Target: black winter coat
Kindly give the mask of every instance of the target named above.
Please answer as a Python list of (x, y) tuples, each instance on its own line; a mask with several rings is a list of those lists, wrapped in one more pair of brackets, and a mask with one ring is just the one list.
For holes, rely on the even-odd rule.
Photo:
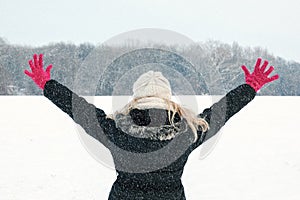
[[(176, 136), (171, 139), (163, 140), (159, 140), (160, 134), (169, 134), (168, 130), (169, 124), (164, 124), (158, 127), (145, 128), (143, 125), (143, 118), (138, 115), (143, 115), (146, 111), (131, 113), (131, 117), (125, 116), (121, 116), (115, 120), (108, 118), (104, 111), (87, 102), (84, 98), (78, 96), (66, 87), (54, 80), (51, 80), (46, 83), (44, 90), (44, 95), (63, 111), (69, 115), (75, 122), (82, 126), (86, 133), (93, 137), (107, 147), (110, 151), (112, 155), (117, 173), (117, 178), (113, 185), (108, 200), (185, 200), (184, 188), (181, 181), (183, 170), (189, 155), (192, 151), (204, 142), (216, 134), (226, 122), (226, 121), (246, 105), (255, 97), (256, 93), (252, 87), (246, 84), (241, 85), (229, 92), (220, 100), (209, 108), (205, 109), (199, 116), (207, 121), (210, 125), (210, 129), (204, 133), (199, 129), (197, 133), (199, 138), (194, 142), (194, 135), (183, 119), (175, 123), (178, 127)], [(141, 133), (149, 133), (150, 137), (139, 137), (130, 132)], [(137, 125), (136, 119), (142, 119), (142, 124)]]

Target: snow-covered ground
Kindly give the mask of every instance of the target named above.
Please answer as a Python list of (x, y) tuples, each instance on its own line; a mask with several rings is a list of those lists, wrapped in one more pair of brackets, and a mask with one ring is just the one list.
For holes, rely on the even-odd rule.
[[(300, 200), (300, 194), (300, 97), (262, 97), (258, 96), (246, 107), (231, 119), (221, 131), (217, 144), (211, 153), (203, 159), (199, 158), (202, 151), (200, 147), (192, 153), (186, 166), (183, 178), (187, 200), (271, 200)], [(27, 96), (23, 97), (1, 96), (0, 104), (0, 200), (90, 200), (107, 199), (110, 188), (116, 176), (114, 170), (100, 163), (93, 158), (82, 144), (78, 132), (78, 128), (68, 116), (55, 107), (52, 103), (42, 96)], [(109, 112), (110, 100), (106, 97), (98, 97), (94, 104)], [(199, 101), (203, 107), (207, 107), (211, 102), (205, 97), (199, 97)]]

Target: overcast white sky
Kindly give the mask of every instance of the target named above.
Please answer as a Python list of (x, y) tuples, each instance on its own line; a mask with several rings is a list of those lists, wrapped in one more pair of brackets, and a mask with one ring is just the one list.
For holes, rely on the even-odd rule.
[(267, 49), (276, 56), (280, 56), (286, 59), (300, 62), (300, 0), (292, 0), (279, 1), (271, 0), (191, 0), (87, 0), (83, 1), (73, 0), (0, 0), (0, 37), (3, 37), (13, 44), (21, 44), (37, 46), (59, 41), (72, 42), (78, 44), (84, 42), (90, 42), (94, 44), (98, 44), (107, 40), (114, 36), (127, 31), (144, 28), (158, 28), (171, 30), (184, 35), (195, 41), (205, 41), (209, 39), (218, 40), (231, 44), (234, 40), (243, 46), (260, 46)]

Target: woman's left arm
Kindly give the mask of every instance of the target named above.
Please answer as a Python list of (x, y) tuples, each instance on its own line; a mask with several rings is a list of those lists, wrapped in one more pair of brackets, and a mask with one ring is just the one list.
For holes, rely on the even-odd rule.
[(107, 136), (111, 133), (115, 132), (116, 130), (115, 124), (113, 120), (108, 118), (107, 117), (104, 111), (87, 102), (84, 98), (79, 96), (73, 92), (65, 86), (56, 81), (51, 79), (50, 72), (52, 65), (48, 66), (44, 72), (43, 65), (43, 56), (41, 53), (39, 56), (35, 54), (32, 60), (29, 61), (29, 65), (31, 69), (31, 73), (27, 70), (24, 71), (26, 75), (28, 75), (35, 82), (37, 86), (43, 90), (43, 95), (47, 98), (59, 108), (68, 115), (78, 124), (91, 136), (106, 146), (107, 146), (108, 140)]

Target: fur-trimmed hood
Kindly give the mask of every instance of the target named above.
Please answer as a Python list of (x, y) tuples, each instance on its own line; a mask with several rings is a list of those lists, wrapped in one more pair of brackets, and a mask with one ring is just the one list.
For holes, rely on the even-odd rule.
[(115, 117), (116, 126), (122, 130), (123, 132), (135, 137), (142, 138), (146, 138), (154, 140), (162, 140), (160, 141), (170, 140), (175, 137), (175, 136), (188, 131), (189, 127), (189, 126), (186, 120), (184, 119), (178, 122), (174, 123), (174, 125), (149, 126), (140, 126), (134, 123), (134, 122), (129, 114), (127, 115), (122, 114), (118, 113)]

